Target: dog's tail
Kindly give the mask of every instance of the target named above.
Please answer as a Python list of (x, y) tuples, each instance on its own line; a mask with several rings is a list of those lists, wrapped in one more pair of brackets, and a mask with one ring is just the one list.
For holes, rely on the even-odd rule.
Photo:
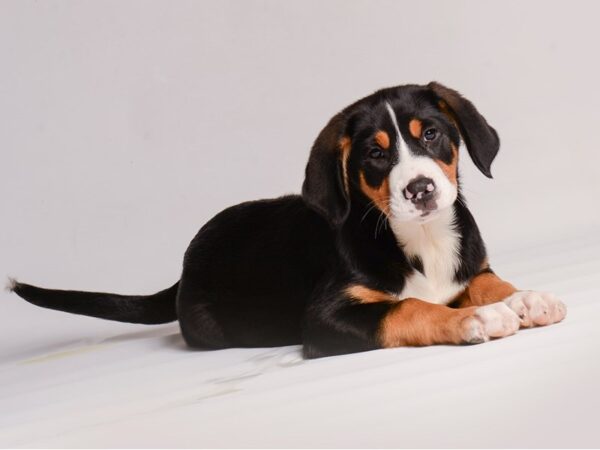
[(10, 278), (6, 289), (14, 292), (27, 301), (38, 306), (67, 312), (123, 322), (146, 324), (159, 324), (171, 322), (177, 320), (176, 305), (176, 298), (179, 282), (169, 288), (152, 295), (141, 296), (137, 295), (128, 296), (108, 293), (101, 293), (46, 289), (18, 282)]

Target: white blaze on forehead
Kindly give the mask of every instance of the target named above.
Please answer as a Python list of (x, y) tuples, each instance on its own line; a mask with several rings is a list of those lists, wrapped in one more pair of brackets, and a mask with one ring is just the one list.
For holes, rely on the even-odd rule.
[(408, 147), (406, 143), (403, 139), (400, 131), (395, 113), (389, 102), (386, 102), (386, 107), (393, 123), (396, 134), (396, 146), (399, 153), (400, 159), (406, 156), (410, 156), (409, 153)]
[(396, 134), (396, 148), (398, 152), (398, 162), (392, 169), (389, 175), (390, 193), (390, 209), (393, 216), (398, 220), (404, 221), (413, 220), (427, 220), (435, 217), (436, 211), (431, 212), (427, 217), (421, 217), (423, 212), (417, 209), (410, 199), (404, 197), (403, 191), (410, 182), (419, 177), (426, 177), (433, 180), (438, 211), (447, 208), (453, 204), (457, 195), (457, 189), (444, 174), (441, 168), (434, 160), (432, 156), (424, 155), (414, 155), (410, 150), (400, 131), (396, 115), (390, 103), (386, 101), (386, 108), (392, 121)]

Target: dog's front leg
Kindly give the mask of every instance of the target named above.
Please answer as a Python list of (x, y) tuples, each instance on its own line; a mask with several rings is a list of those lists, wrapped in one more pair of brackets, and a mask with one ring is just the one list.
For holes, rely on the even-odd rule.
[(560, 322), (566, 315), (566, 307), (563, 302), (550, 293), (543, 292), (518, 290), (511, 284), (501, 279), (488, 268), (472, 278), (463, 294), (453, 303), (460, 308), (487, 305), (502, 301), (510, 307), (519, 317), (521, 321), (521, 327), (542, 326)]
[(519, 328), (518, 316), (503, 303), (454, 309), (444, 306), (417, 299), (409, 298), (401, 301), (390, 310), (383, 320), (379, 332), (379, 337), (382, 347), (413, 346), (420, 346), (436, 344), (469, 344), (485, 342), (491, 338), (505, 337), (514, 334)]
[(499, 338), (514, 334), (519, 328), (519, 318), (505, 303), (498, 303), (482, 306), (474, 306), (457, 309), (413, 298), (399, 300), (392, 294), (376, 290), (360, 285), (352, 285), (333, 293), (327, 295), (311, 308), (312, 313), (305, 319), (304, 354), (309, 358), (362, 351), (379, 348), (386, 348), (404, 346), (424, 346), (438, 344), (469, 344), (485, 342), (491, 338)]

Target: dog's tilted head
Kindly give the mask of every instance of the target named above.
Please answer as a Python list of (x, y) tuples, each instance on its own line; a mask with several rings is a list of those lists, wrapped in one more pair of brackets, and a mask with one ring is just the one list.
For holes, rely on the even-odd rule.
[(491, 178), (490, 166), (499, 148), (499, 140), (495, 131), (469, 101), (453, 90), (434, 82), (425, 86), (409, 85), (384, 89), (354, 103), (332, 118), (316, 139), (307, 167), (302, 196), (310, 206), (326, 218), (335, 227), (341, 226), (345, 221), (353, 204), (360, 209), (374, 207), (397, 221), (427, 221), (453, 204), (457, 197), (459, 188), (457, 167), (460, 147), (464, 144), (476, 166), (487, 176)]

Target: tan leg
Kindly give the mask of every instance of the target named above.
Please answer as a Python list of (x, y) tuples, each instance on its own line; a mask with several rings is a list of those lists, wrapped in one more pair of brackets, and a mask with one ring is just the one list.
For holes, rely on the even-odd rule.
[(303, 355), (308, 358), (314, 358), (384, 348), (404, 346), (424, 346), (438, 344), (472, 344), (484, 342), (492, 338), (499, 338), (511, 335), (518, 331), (520, 323), (518, 316), (503, 302), (488, 305), (467, 307), (458, 309), (413, 298), (400, 300), (391, 293), (372, 288), (362, 284), (353, 284), (342, 287), (336, 286), (320, 295), (327, 303), (328, 308), (311, 308), (306, 318), (303, 339)]
[(552, 324), (563, 320), (566, 315), (566, 305), (552, 294), (533, 291), (519, 291), (511, 284), (501, 279), (491, 271), (482, 273), (473, 278), (466, 289), (451, 305), (461, 308), (491, 304), (502, 301), (506, 304), (520, 317), (521, 327), (539, 326)]
[(517, 291), (513, 285), (501, 279), (495, 274), (491, 272), (486, 272), (478, 274), (472, 279), (464, 292), (452, 303), (461, 308), (471, 306), (480, 306), (498, 302), (505, 299)]
[(420, 346), (441, 344), (482, 343), (492, 338), (505, 337), (513, 334), (519, 329), (519, 319), (504, 303), (480, 307), (473, 306), (460, 309), (456, 309), (416, 299), (404, 299), (388, 312), (382, 322), (379, 337), (382, 347), (413, 346)]

